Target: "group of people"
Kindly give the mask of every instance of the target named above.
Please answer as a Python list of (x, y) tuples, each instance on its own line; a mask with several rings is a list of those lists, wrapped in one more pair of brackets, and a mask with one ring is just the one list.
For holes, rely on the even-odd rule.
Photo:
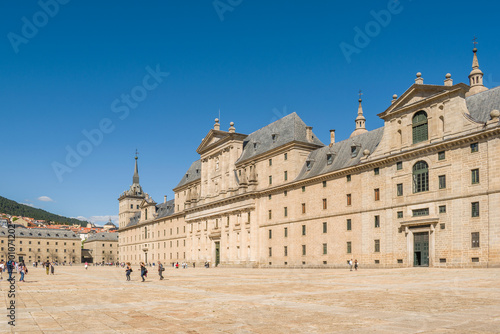
[[(145, 263), (141, 261), (140, 266), (140, 275), (143, 283), (144, 281), (145, 283), (145, 278), (147, 278), (148, 271)], [(130, 282), (130, 276), (133, 271), (132, 267), (130, 262), (127, 262), (125, 271), (126, 273), (126, 280)], [(163, 271), (165, 271), (165, 269), (163, 265), (160, 261), (158, 261), (158, 265), (157, 267), (160, 280), (164, 279), (163, 275)]]
[(2, 260), (1, 262), (0, 260), (0, 279), (3, 280), (3, 272), (7, 271), (9, 276), (8, 281), (12, 280), (12, 276), (14, 272), (14, 268), (16, 272), (20, 274), (20, 282), (25, 282), (24, 276), (28, 273), (28, 270), (24, 262), (17, 262), (10, 260), (6, 262)]
[(350, 267), (350, 271), (354, 270), (353, 269), (353, 265), (356, 272), (358, 268), (358, 261), (356, 258), (353, 263), (353, 259), (349, 259), (351, 260), (348, 260), (348, 264)]

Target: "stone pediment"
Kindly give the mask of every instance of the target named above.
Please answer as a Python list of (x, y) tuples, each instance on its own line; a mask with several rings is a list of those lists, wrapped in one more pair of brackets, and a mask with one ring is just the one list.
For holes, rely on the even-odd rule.
[(148, 197), (142, 200), (140, 204), (140, 208), (143, 208), (151, 206), (155, 206), (157, 204), (152, 198), (148, 196)]
[(421, 104), (434, 100), (444, 99), (451, 92), (465, 95), (465, 93), (469, 90), (469, 86), (461, 83), (452, 86), (430, 85), (418, 84), (414, 84), (398, 98), (383, 112), (377, 115), (384, 120), (395, 114), (408, 108), (417, 107)]
[(246, 137), (246, 135), (237, 133), (233, 133), (212, 129), (211, 129), (202, 141), (196, 151), (201, 155), (205, 152), (214, 148), (226, 142), (231, 139), (238, 138), (241, 140)]

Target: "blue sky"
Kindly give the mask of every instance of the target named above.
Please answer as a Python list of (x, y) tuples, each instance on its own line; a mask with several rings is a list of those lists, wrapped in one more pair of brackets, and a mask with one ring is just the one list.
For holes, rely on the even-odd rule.
[[(424, 83), (441, 84), (449, 71), (455, 83), (468, 81), (472, 58), (472, 37), (478, 36), (479, 62), (488, 87), (500, 85), (500, 34), (496, 23), (500, 5), (491, 1), (427, 1), (423, 0), (377, 1), (268, 1), (251, 0), (183, 1), (105, 1), (48, 0), (25, 2), (7, 0), (0, 2), (0, 130), (0, 195), (69, 217), (85, 217), (101, 222), (118, 213), (118, 197), (132, 182), (134, 151), (138, 148), (141, 185), (159, 203), (165, 194), (172, 198), (172, 191), (191, 163), (198, 158), (195, 150), (221, 110), (221, 129), (226, 130), (232, 120), (238, 133), (250, 133), (295, 110), (323, 142), (329, 142), (329, 129), (336, 129), (337, 141), (347, 138), (354, 128), (359, 90), (363, 90), (363, 106), (369, 131), (384, 125), (377, 115), (389, 106), (393, 94), (401, 95), (414, 81), (416, 72), (422, 72)], [(68, 151), (81, 152), (80, 158), (67, 159)]]

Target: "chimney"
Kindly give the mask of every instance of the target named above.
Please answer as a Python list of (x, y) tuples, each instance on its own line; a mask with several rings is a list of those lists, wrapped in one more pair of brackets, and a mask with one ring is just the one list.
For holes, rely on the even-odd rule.
[(164, 198), (164, 203), (168, 202), (167, 201), (167, 195), (165, 195)]
[(220, 128), (219, 119), (217, 118), (215, 119), (214, 130), (220, 130)]
[(310, 126), (306, 126), (306, 137), (307, 141), (312, 142), (312, 127)]
[(423, 84), (424, 82), (422, 77), (420, 76), (422, 75), (421, 72), (418, 72), (416, 75), (417, 78), (415, 80), (415, 84)]
[(447, 86), (453, 86), (453, 80), (451, 78), (451, 74), (449, 73), (447, 73), (445, 77), (447, 78), (444, 81), (444, 85)]
[(330, 131), (330, 145), (333, 145), (335, 142), (335, 129), (331, 130)]

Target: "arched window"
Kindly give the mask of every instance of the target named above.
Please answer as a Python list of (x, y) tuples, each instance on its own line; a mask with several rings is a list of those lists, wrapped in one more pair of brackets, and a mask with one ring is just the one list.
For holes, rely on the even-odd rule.
[(428, 164), (424, 161), (418, 161), (413, 167), (413, 193), (423, 192), (429, 190), (429, 181)]
[(412, 121), (413, 139), (413, 143), (415, 144), (424, 141), (428, 139), (428, 124), (427, 115), (424, 111), (420, 111), (414, 114)]

